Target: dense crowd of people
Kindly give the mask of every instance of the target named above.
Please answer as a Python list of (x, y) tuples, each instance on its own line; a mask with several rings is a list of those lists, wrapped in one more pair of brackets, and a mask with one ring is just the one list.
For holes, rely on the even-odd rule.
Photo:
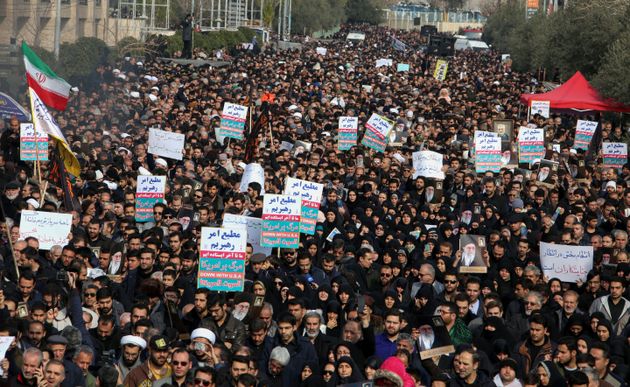
[[(345, 26), (332, 40), (305, 43), (300, 51), (234, 51), (229, 67), (192, 66), (127, 58), (115, 67), (102, 66), (74, 92), (67, 109), (54, 115), (81, 164), (81, 174), (71, 179), (77, 206), (70, 206), (61, 184), (56, 185), (50, 162), (41, 162), (46, 188), (34, 175), (33, 163), (19, 161), (19, 123), (15, 118), (1, 123), (0, 160), (3, 208), (0, 303), (0, 336), (14, 336), (0, 365), (0, 386), (93, 386), (334, 386), (372, 381), (377, 386), (624, 386), (630, 378), (630, 301), (629, 296), (630, 166), (604, 169), (598, 143), (586, 152), (573, 147), (577, 115), (530, 116), (519, 100), (521, 93), (542, 91), (542, 85), (529, 74), (516, 73), (498, 53), (459, 52), (450, 58), (445, 81), (432, 77), (437, 57), (421, 51), (421, 34), (363, 26)], [(244, 291), (220, 294), (197, 286), (200, 232), (203, 226), (220, 226), (225, 213), (262, 217), (262, 193), (282, 193), (287, 176), (325, 184), (315, 235), (301, 235), (299, 248), (260, 253), (248, 244)], [(520, 126), (545, 128), (547, 159), (559, 162), (558, 173), (543, 183), (537, 178), (539, 165), (504, 166), (499, 173), (475, 173), (472, 139), (475, 131), (492, 131), (494, 120), (511, 120), (516, 132)], [(593, 268), (582, 281), (567, 283), (545, 275), (539, 257), (539, 242), (594, 247)], [(339, 116), (357, 116), (361, 133), (372, 112), (395, 122), (393, 141), (382, 154), (359, 144), (346, 152), (337, 150), (337, 125)], [(41, 251), (37, 238), (20, 239), (20, 211), (71, 212), (72, 226), (69, 244)], [(257, 141), (216, 141), (224, 101), (250, 106), (255, 123), (265, 102), (270, 108), (270, 126), (257, 134)], [(155, 204), (150, 222), (136, 222), (136, 179), (139, 174), (167, 175), (166, 203)], [(183, 161), (167, 159), (147, 153), (148, 128), (157, 128), (186, 134)], [(468, 234), (485, 238), (484, 273), (462, 273), (459, 237)], [(421, 149), (442, 153), (444, 181), (414, 176), (412, 153)], [(630, 142), (627, 128), (602, 120), (595, 141)], [(247, 161), (264, 166), (265, 184), (252, 183), (241, 193), (240, 184)], [(380, 57), (411, 65), (409, 71), (398, 72), (396, 66), (375, 67)], [(350, 30), (365, 32), (364, 42), (344, 39)], [(407, 45), (406, 50), (392, 47), (393, 35)], [(191, 222), (182, 221), (185, 212), (195, 213)], [(325, 56), (315, 52), (319, 46), (327, 48)]]

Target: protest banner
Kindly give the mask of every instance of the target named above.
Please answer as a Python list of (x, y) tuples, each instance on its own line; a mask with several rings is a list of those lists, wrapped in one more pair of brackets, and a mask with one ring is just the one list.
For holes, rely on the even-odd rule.
[(28, 237), (35, 237), (39, 242), (39, 248), (42, 250), (49, 250), (54, 245), (64, 246), (68, 244), (68, 237), (71, 231), (72, 221), (72, 215), (70, 214), (22, 210), (21, 215), (19, 233), (22, 240)]
[(475, 131), (475, 135), (474, 139), (475, 143), (475, 169), (477, 173), (484, 173), (488, 171), (499, 173), (501, 166), (501, 141), (497, 133), (480, 131)]
[(327, 48), (323, 47), (317, 47), (316, 50), (317, 55), (326, 56), (327, 52)]
[(558, 278), (560, 281), (574, 283), (578, 280), (585, 281), (588, 273), (593, 267), (593, 246), (578, 246), (554, 244), (542, 242), (540, 244), (540, 259), (542, 268), (545, 275), (549, 278)]
[(264, 169), (260, 164), (256, 163), (251, 163), (246, 165), (241, 179), (241, 183), (239, 189), (240, 192), (247, 192), (248, 185), (253, 182), (258, 182), (261, 186), (261, 195), (265, 195), (264, 182)]
[(153, 206), (159, 202), (164, 202), (166, 182), (166, 176), (144, 176), (142, 175), (137, 177), (136, 196), (136, 211), (135, 218), (137, 222), (147, 222), (153, 220)]
[(440, 81), (444, 81), (446, 78), (447, 73), (448, 69), (448, 61), (440, 59), (439, 59), (436, 64), (433, 76), (436, 80)]
[(410, 64), (398, 63), (397, 66), (397, 72), (408, 72), (410, 69)]
[(550, 101), (536, 101), (532, 100), (531, 103), (531, 114), (533, 115), (537, 114), (542, 116), (546, 118), (549, 118), (550, 114)]
[(389, 133), (393, 127), (394, 123), (390, 120), (377, 114), (373, 113), (365, 126), (366, 128), (364, 136), (361, 143), (365, 146), (380, 152), (384, 152), (386, 148)]
[(413, 179), (415, 179), (420, 176), (442, 180), (446, 177), (442, 170), (443, 162), (443, 155), (439, 153), (431, 151), (419, 151), (412, 154), (412, 162), (414, 170)]
[(286, 195), (296, 196), (301, 198), (300, 232), (304, 234), (311, 235), (315, 235), (315, 228), (317, 221), (319, 208), (321, 203), (323, 191), (323, 184), (316, 183), (304, 180), (287, 177), (284, 193)]
[(243, 228), (247, 230), (247, 243), (251, 244), (253, 249), (253, 253), (261, 253), (267, 256), (271, 254), (272, 249), (268, 247), (263, 247), (260, 245), (262, 228), (262, 219), (250, 217), (249, 216), (237, 215), (225, 213), (223, 216), (222, 224), (223, 228), (230, 228), (232, 229)]
[(356, 146), (358, 134), (358, 117), (341, 116), (339, 117), (338, 132), (338, 149), (342, 151), (348, 150), (355, 146)]
[(608, 168), (612, 168), (621, 169), (628, 161), (628, 151), (626, 143), (610, 142), (603, 142), (602, 145), (603, 167)]
[(261, 246), (266, 247), (291, 248), (299, 248), (300, 217), (301, 211), (301, 199), (298, 197), (287, 195), (265, 194), (264, 198), (262, 219)]
[(591, 142), (598, 125), (598, 122), (595, 121), (579, 120), (577, 122), (574, 143), (574, 148), (579, 149), (588, 150), (589, 146)]
[[(0, 336), (0, 359), (4, 359), (6, 358), (6, 354), (10, 347), (13, 343), (15, 339), (15, 336)], [(3, 371), (0, 367), (0, 376), (5, 376)]]
[(234, 229), (211, 227), (202, 227), (201, 232), (199, 265), (197, 283), (197, 288), (207, 288), (213, 291), (243, 291), (245, 278), (245, 269), (246, 247), (247, 242), (246, 229), (240, 228)]
[[(32, 123), (20, 123), (20, 160), (25, 161), (48, 161), (48, 136), (43, 130), (37, 129), (36, 131)], [(37, 154), (35, 153), (37, 148)]]
[(545, 156), (544, 137), (544, 129), (540, 128), (532, 128), (521, 126), (519, 130), (518, 141), (519, 159), (519, 163), (524, 163), (531, 164), (540, 160)]
[(381, 59), (377, 59), (376, 62), (375, 66), (376, 68), (383, 67), (388, 67), (393, 65), (393, 61), (392, 59), (382, 58)]
[(166, 131), (154, 128), (150, 128), (149, 130), (148, 153), (155, 155), (177, 160), (183, 160), (183, 150), (185, 143), (185, 135), (181, 133), (171, 132)]
[(248, 111), (248, 107), (246, 106), (226, 102), (224, 105), (221, 117), (219, 133), (223, 138), (233, 138), (238, 140), (242, 140)]

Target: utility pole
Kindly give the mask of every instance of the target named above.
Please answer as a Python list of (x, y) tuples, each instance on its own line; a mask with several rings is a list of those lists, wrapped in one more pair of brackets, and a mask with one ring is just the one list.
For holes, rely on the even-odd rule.
[(55, 15), (55, 19), (54, 42), (54, 55), (56, 60), (59, 60), (60, 45), (61, 23), (61, 0), (57, 0), (55, 4), (56, 4)]

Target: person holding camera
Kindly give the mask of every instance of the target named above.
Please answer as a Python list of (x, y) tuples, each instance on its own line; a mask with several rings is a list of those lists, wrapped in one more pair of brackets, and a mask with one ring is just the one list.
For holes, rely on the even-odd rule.
[(163, 378), (167, 378), (171, 376), (172, 372), (171, 366), (167, 363), (170, 347), (167, 336), (156, 335), (151, 338), (149, 345), (149, 356), (147, 360), (139, 366), (132, 369), (127, 375), (124, 380), (125, 387), (140, 387), (156, 381)]

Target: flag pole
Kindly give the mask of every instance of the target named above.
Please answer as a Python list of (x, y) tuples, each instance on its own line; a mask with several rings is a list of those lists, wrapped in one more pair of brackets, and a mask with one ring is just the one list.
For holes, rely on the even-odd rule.
[[(33, 119), (33, 126), (35, 137), (35, 149), (36, 157), (35, 166), (36, 170), (35, 172), (37, 176), (39, 191), (40, 189), (40, 199), (45, 196), (45, 190), (42, 191), (42, 187), (41, 170), (39, 155), (39, 145), (37, 140), (38, 138), (37, 134), (38, 132), (36, 124), (37, 120)], [(32, 118), (35, 118), (35, 112), (32, 95), (32, 90), (29, 86), (29, 98)]]

